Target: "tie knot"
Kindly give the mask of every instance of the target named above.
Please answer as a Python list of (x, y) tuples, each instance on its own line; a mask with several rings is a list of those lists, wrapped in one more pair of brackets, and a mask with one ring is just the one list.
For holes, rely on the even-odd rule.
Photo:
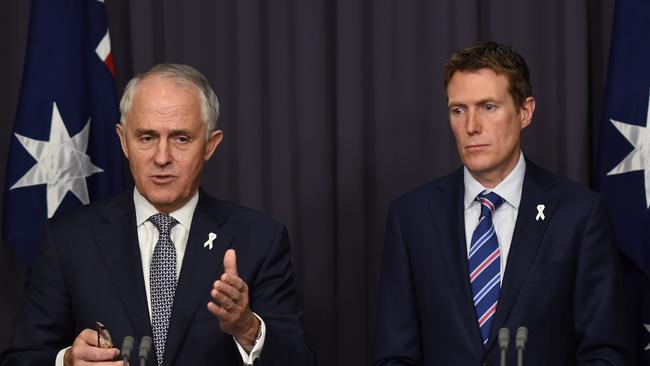
[(159, 214), (152, 215), (148, 220), (156, 227), (158, 231), (161, 236), (165, 235), (169, 237), (171, 229), (179, 222), (177, 220), (169, 215), (165, 214), (157, 213)]
[(481, 205), (481, 216), (492, 215), (494, 212), (504, 201), (499, 195), (494, 192), (484, 191), (477, 195), (476, 199)]

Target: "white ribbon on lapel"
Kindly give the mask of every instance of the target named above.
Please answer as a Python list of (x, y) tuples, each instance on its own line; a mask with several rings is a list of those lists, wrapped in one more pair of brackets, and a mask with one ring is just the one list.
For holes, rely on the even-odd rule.
[(208, 247), (209, 250), (212, 250), (213, 246), (213, 242), (217, 237), (216, 233), (210, 232), (208, 238), (208, 239), (204, 244), (204, 248), (207, 247)]
[(545, 205), (541, 204), (540, 203), (537, 207), (538, 212), (536, 216), (536, 221), (538, 221), (541, 219), (542, 221), (545, 220), (544, 209), (545, 209)]

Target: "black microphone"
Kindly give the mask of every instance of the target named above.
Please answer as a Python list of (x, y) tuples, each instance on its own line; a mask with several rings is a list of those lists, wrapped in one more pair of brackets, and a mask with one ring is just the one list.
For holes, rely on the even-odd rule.
[(145, 366), (152, 346), (152, 341), (151, 337), (147, 336), (143, 336), (140, 342), (139, 352), (140, 364), (141, 366)]
[(523, 356), (525, 348), (526, 343), (527, 341), (528, 331), (526, 327), (521, 326), (517, 330), (516, 335), (516, 339), (517, 357), (518, 361), (517, 365), (519, 366), (523, 366)]
[(130, 358), (134, 345), (134, 338), (131, 336), (126, 336), (123, 340), (122, 346), (121, 353), (123, 360), (123, 365), (128, 365), (128, 362)]
[(501, 351), (501, 360), (500, 365), (502, 366), (506, 366), (506, 359), (508, 347), (509, 339), (509, 329), (504, 327), (499, 330), (498, 335), (499, 346)]

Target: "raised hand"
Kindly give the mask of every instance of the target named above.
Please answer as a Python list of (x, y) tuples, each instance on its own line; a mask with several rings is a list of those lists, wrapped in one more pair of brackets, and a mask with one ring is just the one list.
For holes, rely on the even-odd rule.
[(228, 249), (223, 258), (224, 272), (219, 280), (215, 281), (211, 293), (212, 301), (208, 303), (208, 310), (219, 319), (221, 329), (226, 333), (233, 335), (242, 346), (250, 346), (254, 344), (260, 325), (258, 318), (253, 315), (249, 305), (249, 293), (247, 284), (238, 276), (236, 257), (236, 253), (234, 249)]

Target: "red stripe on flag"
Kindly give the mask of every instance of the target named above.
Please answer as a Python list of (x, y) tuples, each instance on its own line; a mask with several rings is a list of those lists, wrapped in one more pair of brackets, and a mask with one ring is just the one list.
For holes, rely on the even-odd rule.
[(104, 61), (104, 62), (108, 69), (115, 78), (115, 70), (112, 57), (112, 51), (109, 53)]

